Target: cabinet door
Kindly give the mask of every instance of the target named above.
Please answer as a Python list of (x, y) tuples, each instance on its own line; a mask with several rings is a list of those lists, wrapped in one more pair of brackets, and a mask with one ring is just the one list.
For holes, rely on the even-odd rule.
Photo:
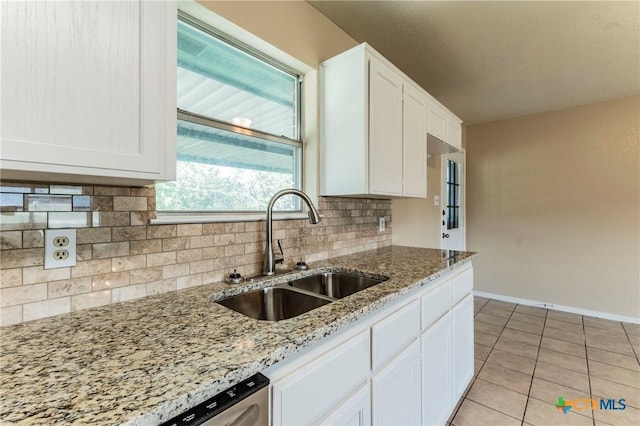
[(420, 92), (411, 86), (404, 84), (403, 129), (403, 196), (412, 197), (426, 198), (427, 194), (427, 131), (426, 126), (427, 114), (426, 97)]
[(455, 117), (450, 115), (447, 120), (448, 127), (447, 134), (447, 138), (446, 142), (460, 151), (462, 148), (462, 135), (461, 122)]
[(312, 424), (314, 420), (325, 414), (330, 408), (338, 405), (365, 381), (370, 371), (370, 345), (369, 330), (365, 330), (344, 343), (334, 348), (283, 379), (272, 384), (272, 425), (299, 425)]
[(369, 177), (370, 193), (376, 195), (402, 195), (402, 161), (402, 79), (390, 68), (374, 57), (371, 57), (369, 67)]
[(335, 408), (329, 416), (319, 421), (313, 424), (332, 426), (366, 426), (371, 424), (371, 411), (370, 386), (368, 382), (358, 390), (358, 391), (339, 407)]
[(453, 358), (454, 362), (453, 367), (454, 392), (453, 397), (455, 402), (459, 399), (472, 378), (474, 373), (474, 348), (473, 341), (474, 337), (473, 308), (473, 298), (472, 294), (468, 294), (463, 300), (454, 307), (452, 311), (453, 317)]
[(449, 312), (427, 330), (421, 337), (422, 353), (422, 419), (424, 425), (444, 425), (449, 417), (454, 406), (452, 395), (453, 391), (452, 382), (452, 332), (453, 328), (451, 311)]
[(175, 2), (131, 1), (118, 2), (2, 2), (2, 116), (2, 168), (13, 171), (154, 179), (164, 177), (168, 140), (175, 143), (175, 90)]
[(448, 130), (447, 123), (447, 113), (445, 109), (432, 100), (429, 100), (428, 105), (428, 112), (427, 125), (428, 133), (434, 136), (444, 142), (447, 142), (447, 134)]
[(372, 425), (421, 425), (421, 400), (420, 377), (420, 348), (419, 341), (417, 340), (377, 374), (372, 377)]

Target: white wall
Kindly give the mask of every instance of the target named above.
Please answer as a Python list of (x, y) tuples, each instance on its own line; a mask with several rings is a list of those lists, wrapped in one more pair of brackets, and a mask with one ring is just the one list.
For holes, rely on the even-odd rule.
[(469, 127), (466, 134), (467, 160), (467, 249), (480, 253), (474, 262), (476, 290), (614, 314), (640, 318), (640, 97), (632, 97)]

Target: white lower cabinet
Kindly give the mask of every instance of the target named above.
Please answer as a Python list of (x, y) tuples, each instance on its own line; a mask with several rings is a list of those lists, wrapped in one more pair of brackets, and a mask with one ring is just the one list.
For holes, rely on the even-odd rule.
[(472, 378), (474, 373), (474, 346), (473, 342), (474, 330), (473, 316), (474, 310), (472, 293), (468, 295), (452, 309), (453, 323), (453, 370), (454, 398), (456, 402), (459, 399)]
[(372, 425), (421, 425), (421, 390), (420, 367), (420, 345), (418, 339), (403, 352), (394, 359), (385, 367), (373, 376), (371, 383), (372, 389)]
[(452, 367), (452, 333), (453, 329), (452, 314), (449, 312), (424, 332), (421, 337), (422, 359), (422, 425), (442, 425), (446, 423), (455, 402), (453, 398)]
[(366, 380), (370, 370), (370, 342), (368, 330), (361, 333), (337, 347), (330, 350), (283, 379), (272, 385), (272, 412), (273, 424), (284, 425), (302, 425), (311, 424), (326, 414), (330, 408), (340, 405), (349, 397), (358, 386)]
[(367, 382), (357, 390), (355, 394), (351, 397), (343, 404), (332, 411), (329, 415), (315, 424), (331, 426), (335, 425), (354, 426), (367, 426), (371, 424), (371, 401), (370, 384)]
[(400, 300), (326, 339), (265, 370), (264, 374), (271, 378), (271, 425), (307, 425), (311, 424), (336, 425), (444, 425), (460, 397), (473, 376), (473, 324), (472, 267), (450, 272), (424, 289), (418, 289)]
[(415, 340), (419, 333), (420, 329), (420, 304), (418, 300), (414, 300), (372, 326), (371, 331), (372, 354), (371, 352), (373, 370), (377, 370), (381, 366), (385, 364), (395, 356), (401, 352)]

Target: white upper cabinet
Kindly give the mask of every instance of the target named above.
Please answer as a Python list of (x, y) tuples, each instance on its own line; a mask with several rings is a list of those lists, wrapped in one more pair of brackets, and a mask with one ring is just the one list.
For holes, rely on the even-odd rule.
[(447, 118), (447, 137), (446, 142), (458, 151), (462, 150), (462, 130), (461, 121), (457, 117), (450, 113)]
[(428, 107), (428, 133), (441, 140), (446, 142), (448, 129), (447, 116), (447, 110), (434, 100), (429, 98)]
[(427, 180), (427, 165), (426, 161), (427, 155), (427, 103), (426, 98), (422, 92), (405, 83), (404, 88), (403, 158), (403, 196), (408, 197), (427, 198), (427, 188), (426, 184)]
[[(387, 198), (406, 197), (427, 198), (427, 154), (439, 154), (460, 151), (461, 147), (461, 122), (457, 117), (367, 44), (363, 43), (326, 61), (321, 64), (321, 177), (321, 195), (336, 196), (375, 196)], [(427, 135), (436, 137), (428, 142)]]
[(340, 196), (378, 196), (387, 198), (408, 196), (426, 198), (426, 95), (415, 88), (412, 81), (368, 45), (362, 44), (321, 64), (321, 120), (322, 124), (321, 173), (321, 194)]
[(175, 179), (176, 109), (176, 2), (130, 1), (117, 2), (2, 2), (1, 57), (1, 142), (0, 165), (4, 179), (46, 180), (98, 183), (140, 184)]
[(378, 59), (371, 57), (369, 61), (369, 183), (369, 190), (370, 194), (395, 196), (402, 195), (403, 191), (403, 82), (400, 76)]
[(462, 125), (462, 121), (438, 102), (433, 97), (429, 96), (427, 102), (427, 109), (428, 113), (427, 124), (427, 131), (429, 135), (436, 138), (429, 138), (428, 149), (428, 153), (432, 155), (438, 155), (448, 153), (457, 152), (462, 149)]

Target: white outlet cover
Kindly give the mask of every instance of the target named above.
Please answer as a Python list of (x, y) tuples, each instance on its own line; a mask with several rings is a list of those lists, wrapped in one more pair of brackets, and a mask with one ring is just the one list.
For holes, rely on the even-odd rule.
[[(45, 232), (44, 269), (50, 269), (75, 266), (76, 264), (76, 229), (47, 229)], [(67, 237), (70, 243), (65, 247), (55, 247), (53, 241), (59, 237)], [(53, 253), (57, 250), (67, 250), (69, 254), (67, 258), (62, 260), (56, 260)]]

